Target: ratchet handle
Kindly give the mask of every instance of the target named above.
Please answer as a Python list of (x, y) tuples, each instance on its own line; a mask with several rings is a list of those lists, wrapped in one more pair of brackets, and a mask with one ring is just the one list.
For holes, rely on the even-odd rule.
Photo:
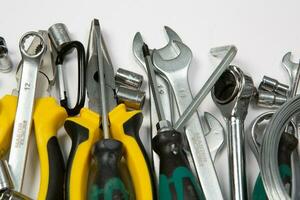
[(67, 163), (66, 179), (65, 186), (65, 200), (87, 200), (87, 192), (88, 178), (90, 166), (91, 156), (91, 152), (93, 145), (100, 139), (100, 135), (99, 126), (100, 128), (99, 116), (98, 114), (86, 108), (82, 108), (80, 112), (80, 116), (67, 118), (64, 125), (66, 131), (72, 140), (72, 144), (71, 149)]
[(196, 178), (191, 171), (190, 167), (184, 153), (182, 141), (181, 133), (174, 130), (167, 130), (159, 133), (153, 138), (152, 143), (154, 151), (159, 155), (160, 159), (159, 191), (159, 199), (170, 200), (186, 200), (184, 199), (194, 200), (205, 199), (201, 190), (201, 188)]
[(95, 174), (93, 178), (91, 188), (89, 194), (89, 199), (93, 200), (120, 199), (125, 200), (129, 199), (129, 192), (126, 190), (124, 182), (121, 178), (120, 169), (120, 165), (121, 159), (123, 155), (123, 146), (121, 142), (117, 140), (111, 139), (104, 139), (94, 144), (93, 154), (93, 158), (95, 161)]
[(110, 127), (110, 131), (112, 138), (119, 141), (123, 144), (124, 150), (124, 156), (127, 167), (129, 171), (131, 180), (133, 184), (135, 199), (148, 200), (152, 199), (156, 199), (154, 183), (154, 177), (152, 173), (151, 166), (149, 160), (147, 160), (146, 152), (139, 137), (140, 128), (143, 120), (143, 116), (140, 110), (128, 111), (127, 112), (126, 107), (124, 104), (120, 104), (112, 110), (109, 114)]
[(56, 103), (55, 99), (50, 97), (37, 99), (33, 116), (34, 122), (35, 136), (39, 155), (41, 176), (40, 177), (40, 186), (38, 196), (38, 200), (50, 200), (55, 199), (62, 200), (64, 196), (63, 193), (65, 170), (65, 166), (63, 157), (61, 149), (59, 145), (57, 137), (56, 137), (58, 130), (63, 124), (67, 116), (65, 109), (60, 106)]
[(1, 123), (0, 130), (0, 158), (4, 158), (2, 157), (5, 156), (9, 149), (11, 144), (13, 127), (17, 105), (17, 96), (9, 95), (5, 95), (0, 101), (0, 119)]

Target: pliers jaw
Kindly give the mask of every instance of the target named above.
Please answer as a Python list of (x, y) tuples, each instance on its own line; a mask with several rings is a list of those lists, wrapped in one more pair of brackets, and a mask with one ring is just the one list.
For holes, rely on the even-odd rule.
[[(99, 55), (97, 47), (100, 45), (101, 48), (100, 51), (103, 61), (103, 68), (105, 80), (104, 79), (105, 85), (105, 95), (107, 99), (107, 106), (108, 112), (115, 108), (117, 104), (116, 93), (115, 89), (116, 87), (115, 85), (114, 70), (102, 35), (99, 22), (96, 18), (92, 22), (90, 32), (87, 54), (87, 63), (86, 78), (87, 94), (89, 98), (89, 108), (97, 113), (101, 113), (102, 108), (101, 104), (101, 100), (99, 92), (99, 78), (98, 71), (99, 73), (98, 55)], [(101, 44), (97, 44), (97, 36), (100, 36), (100, 43)]]

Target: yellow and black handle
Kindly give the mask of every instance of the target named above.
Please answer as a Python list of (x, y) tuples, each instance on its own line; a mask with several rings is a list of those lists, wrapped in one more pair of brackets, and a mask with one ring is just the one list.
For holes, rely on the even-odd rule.
[(64, 125), (66, 131), (72, 140), (72, 144), (71, 149), (67, 163), (66, 175), (65, 192), (65, 200), (86, 200), (87, 193), (88, 179), (90, 167), (91, 155), (91, 150), (94, 144), (99, 140), (101, 135), (99, 130), (100, 124), (100, 119), (98, 114), (86, 108), (82, 108), (80, 112), (80, 116), (67, 118)]
[(0, 117), (1, 121), (0, 130), (0, 158), (1, 158), (6, 155), (10, 148), (12, 136), (14, 122), (17, 105), (17, 96), (9, 95), (5, 95), (0, 101)]
[(139, 138), (139, 131), (142, 123), (143, 117), (141, 111), (127, 111), (125, 104), (121, 104), (116, 107), (109, 113), (110, 127), (110, 131), (112, 138), (119, 141), (123, 144), (124, 150), (124, 157), (130, 174), (134, 189), (135, 195), (135, 199), (144, 200), (151, 200), (156, 198), (154, 187), (154, 178), (151, 174), (150, 164), (146, 157), (146, 152), (143, 147), (142, 142)]
[(40, 186), (38, 196), (38, 200), (51, 200), (55, 199), (59, 200), (63, 200), (64, 196), (64, 191), (63, 190), (64, 186), (65, 166), (63, 157), (61, 149), (59, 145), (57, 137), (56, 137), (58, 130), (62, 126), (64, 122), (67, 117), (67, 113), (63, 107), (59, 106), (54, 98), (50, 97), (44, 97), (46, 98), (41, 98), (36, 101), (34, 113), (33, 117), (34, 123), (35, 135), (40, 162), (41, 175), (40, 178)]

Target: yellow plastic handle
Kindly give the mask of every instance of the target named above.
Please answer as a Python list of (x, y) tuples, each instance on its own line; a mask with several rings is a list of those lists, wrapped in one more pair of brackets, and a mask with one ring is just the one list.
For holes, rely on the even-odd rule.
[(0, 119), (1, 123), (0, 128), (0, 158), (1, 158), (7, 153), (10, 148), (11, 143), (13, 126), (15, 118), (15, 116), (17, 105), (17, 96), (7, 95), (0, 100)]
[(138, 134), (139, 124), (142, 120), (141, 111), (126, 111), (126, 107), (124, 104), (120, 104), (113, 110), (109, 113), (110, 125), (111, 133), (113, 138), (118, 140), (122, 142), (125, 150), (124, 155), (131, 177), (133, 183), (135, 194), (137, 200), (153, 200), (153, 190), (151, 182), (151, 178), (149, 170), (144, 156), (138, 144), (136, 139), (134, 138), (134, 134)]
[(68, 200), (87, 200), (87, 194), (88, 176), (90, 168), (91, 156), (91, 150), (93, 146), (100, 138), (100, 119), (98, 114), (88, 109), (84, 108), (80, 111), (80, 116), (76, 117), (71, 117), (66, 120), (65, 125), (66, 132), (68, 133), (72, 140), (72, 146), (70, 154), (67, 165), (67, 173), (65, 190), (66, 198)]
[(39, 200), (52, 199), (59, 199), (63, 198), (63, 195), (65, 168), (64, 162), (61, 150), (56, 136), (59, 128), (62, 126), (67, 116), (65, 109), (57, 104), (55, 99), (51, 97), (46, 97), (37, 100), (35, 106), (34, 115), (33, 115), (35, 134), (38, 151), (39, 155), (40, 163), (41, 174), (40, 179), (40, 185), (38, 197)]

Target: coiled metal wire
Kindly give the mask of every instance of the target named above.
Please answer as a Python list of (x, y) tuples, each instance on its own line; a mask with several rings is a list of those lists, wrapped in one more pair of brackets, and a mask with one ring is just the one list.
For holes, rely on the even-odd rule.
[(277, 110), (274, 114), (272, 118), (266, 128), (265, 131), (261, 147), (260, 160), (259, 159), (261, 174), (263, 181), (264, 186), (269, 199), (280, 200), (287, 200), (291, 199), (284, 186), (281, 179), (278, 167), (278, 149), (279, 143), (281, 136), (290, 120), (298, 113), (300, 113), (300, 94), (295, 97), (290, 99)]

